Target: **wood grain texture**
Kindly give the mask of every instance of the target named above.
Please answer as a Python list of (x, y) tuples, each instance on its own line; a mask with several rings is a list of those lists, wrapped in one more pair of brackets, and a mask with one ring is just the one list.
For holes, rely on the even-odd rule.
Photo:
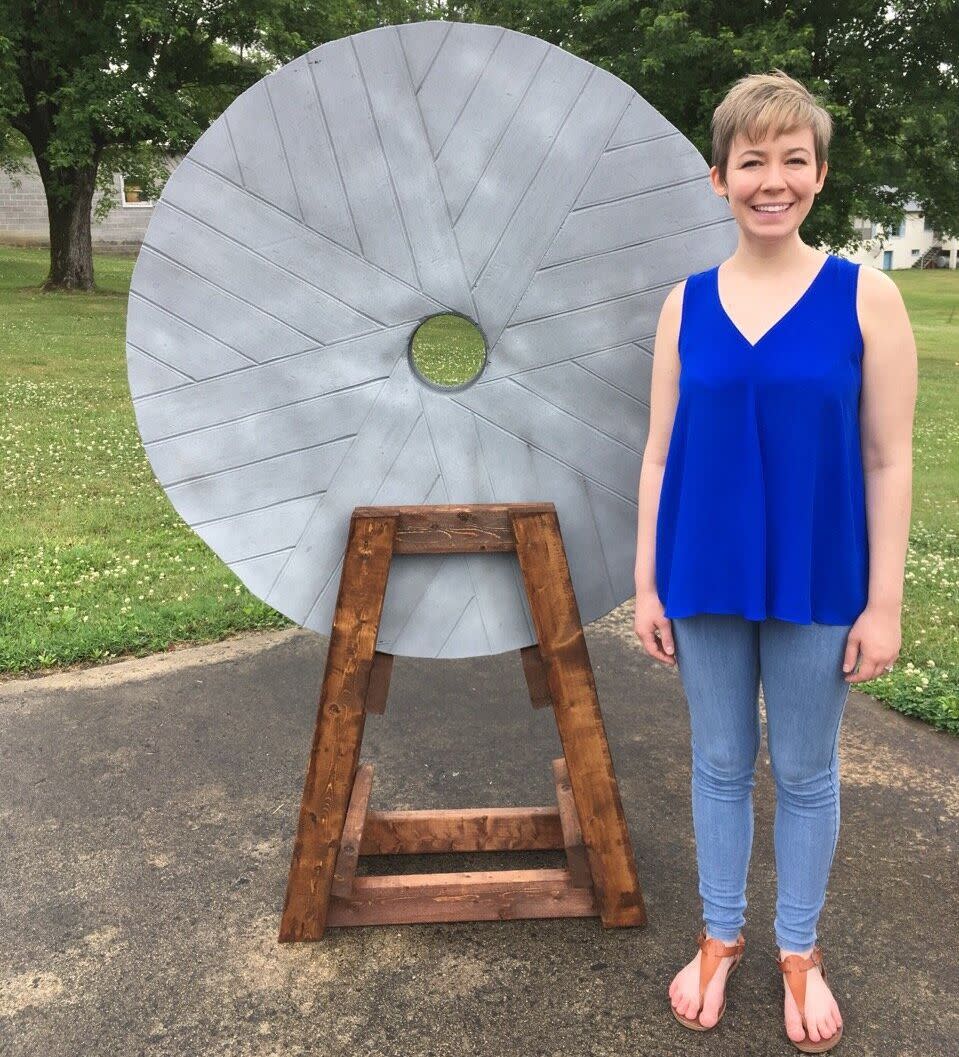
[(537, 709), (552, 706), (552, 699), (549, 692), (546, 669), (543, 663), (538, 644), (534, 644), (521, 650), (521, 661), (530, 696), (532, 706)]
[(519, 562), (526, 582), (558, 728), (604, 926), (644, 925), (646, 916), (634, 858), (599, 705), (597, 692), (561, 537), (556, 513), (511, 514)]
[(374, 655), (369, 681), (365, 707), (367, 713), (381, 715), (385, 713), (393, 664), (393, 655), (377, 651)]
[(558, 805), (571, 883), (576, 887), (592, 887), (592, 880), (580, 823), (574, 801), (565, 759), (560, 758), (553, 761), (552, 765)]
[(518, 508), (532, 512), (542, 512), (552, 509), (552, 504), (431, 504), (427, 506), (357, 507), (354, 516), (364, 516), (373, 512), (397, 517), (397, 525), (394, 547), (394, 554), (457, 554), (514, 552), (515, 546), (509, 521), (509, 513)]
[(553, 807), (509, 807), (504, 808), (432, 809), (384, 811), (373, 811), (368, 814), (360, 854), (367, 855), (559, 849), (565, 847), (558, 809)]
[(365, 719), (365, 704), (395, 532), (395, 517), (351, 518), (350, 532), (331, 635), (312, 746), (302, 800), (279, 936), (280, 942), (322, 938), (334, 871), (342, 837), (349, 797), (352, 792)]
[[(280, 935), (280, 942), (321, 939), (327, 923), (340, 925), (587, 915), (599, 911), (606, 927), (645, 924), (645, 913), (555, 509), (550, 503), (481, 509), (447, 506), (356, 508), (352, 516), (288, 884)], [(505, 514), (542, 644), (524, 652), (523, 661), (533, 702), (552, 701), (565, 756), (552, 763), (557, 807), (368, 812), (373, 770), (370, 764), (356, 769), (366, 710), (384, 709), (393, 657), (374, 650), (399, 525), (412, 535), (414, 551), (458, 548), (457, 533), (466, 533), (468, 553), (478, 536), (500, 542)], [(561, 848), (566, 850), (568, 869), (404, 876), (356, 875), (359, 855)]]
[(364, 764), (357, 768), (350, 798), (331, 888), (331, 894), (341, 896), (349, 896), (352, 890), (367, 814), (373, 779), (373, 768), (371, 764)]
[(488, 921), (527, 918), (576, 917), (595, 916), (596, 908), (591, 890), (574, 887), (566, 869), (544, 869), (415, 875), (370, 876), (356, 877), (352, 896), (348, 899), (334, 898), (331, 902), (328, 918), (330, 925), (404, 924), (435, 921)]

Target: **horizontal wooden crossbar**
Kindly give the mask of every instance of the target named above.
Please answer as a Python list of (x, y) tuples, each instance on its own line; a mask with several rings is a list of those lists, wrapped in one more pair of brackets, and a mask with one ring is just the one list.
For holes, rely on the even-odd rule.
[(489, 921), (525, 918), (587, 917), (599, 914), (591, 888), (576, 888), (566, 869), (538, 869), (355, 877), (351, 898), (331, 897), (326, 924), (333, 926), (392, 924), (444, 921)]
[(352, 514), (354, 520), (367, 517), (396, 518), (396, 530), (393, 545), (393, 554), (429, 554), (513, 552), (516, 548), (509, 515), (556, 512), (552, 504), (516, 504), (452, 505), (377, 507), (357, 507)]
[(367, 813), (360, 850), (360, 855), (562, 849), (564, 845), (562, 827), (558, 807), (510, 807), (496, 808), (372, 811)]

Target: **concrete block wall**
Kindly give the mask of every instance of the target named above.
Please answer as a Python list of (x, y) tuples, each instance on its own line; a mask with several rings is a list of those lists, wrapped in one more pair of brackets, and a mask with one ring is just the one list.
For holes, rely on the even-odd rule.
[[(35, 164), (31, 159), (28, 170), (14, 176), (0, 171), (0, 244), (15, 245), (49, 245), (48, 215), (43, 187)], [(102, 220), (92, 219), (92, 239), (97, 249), (136, 250), (141, 244), (154, 209), (150, 204), (124, 205), (120, 203)], [(119, 176), (115, 176), (114, 181), (119, 196), (121, 181)], [(96, 195), (93, 208), (101, 196)]]
[(45, 196), (34, 164), (28, 172), (11, 176), (0, 170), (0, 241), (7, 243), (24, 244), (48, 241), (47, 211)]

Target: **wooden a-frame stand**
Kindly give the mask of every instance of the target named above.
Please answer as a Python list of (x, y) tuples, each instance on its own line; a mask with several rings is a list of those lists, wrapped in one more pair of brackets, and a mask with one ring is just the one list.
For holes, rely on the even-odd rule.
[[(600, 915), (604, 927), (645, 925), (646, 913), (555, 508), (550, 503), (355, 508), (350, 526), (278, 941), (320, 940), (329, 926)], [(517, 552), (539, 644), (520, 650), (533, 707), (552, 705), (565, 757), (552, 761), (558, 806), (459, 810), (368, 811), (373, 766), (358, 762), (366, 714), (384, 712), (393, 656), (375, 650), (390, 563), (394, 554)], [(567, 868), (380, 876), (356, 874), (358, 855), (566, 848)]]

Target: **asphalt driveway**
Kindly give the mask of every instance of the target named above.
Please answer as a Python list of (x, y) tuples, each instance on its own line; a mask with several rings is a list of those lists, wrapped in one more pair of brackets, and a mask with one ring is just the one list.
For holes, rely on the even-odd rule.
[[(728, 1012), (718, 1029), (700, 1036), (684, 1031), (669, 1014), (667, 988), (672, 975), (694, 952), (699, 910), (690, 806), (688, 721), (679, 676), (649, 660), (633, 641), (629, 603), (586, 631), (649, 917), (646, 928), (604, 931), (597, 918), (332, 929), (320, 943), (280, 945), (276, 941), (327, 640), (301, 631), (274, 633), (73, 674), (0, 685), (0, 1052), (6, 1057), (115, 1057), (119, 1055), (398, 1055), (712, 1055), (795, 1054), (782, 1029), (782, 979), (772, 959), (775, 879), (772, 837), (774, 790), (764, 746), (755, 790), (756, 831), (749, 883), (745, 961), (730, 986)], [(959, 1036), (959, 905), (956, 851), (959, 828), (959, 740), (899, 715), (853, 689), (841, 738), (842, 829), (819, 933), (846, 1027), (837, 1054), (929, 1057), (956, 1053)], [(368, 718), (361, 759), (374, 762), (373, 808), (549, 804), (553, 798), (550, 760), (561, 753), (550, 709), (531, 710), (518, 654), (463, 661), (396, 660), (387, 712)], [(554, 852), (393, 860), (396, 870), (560, 865)]]

